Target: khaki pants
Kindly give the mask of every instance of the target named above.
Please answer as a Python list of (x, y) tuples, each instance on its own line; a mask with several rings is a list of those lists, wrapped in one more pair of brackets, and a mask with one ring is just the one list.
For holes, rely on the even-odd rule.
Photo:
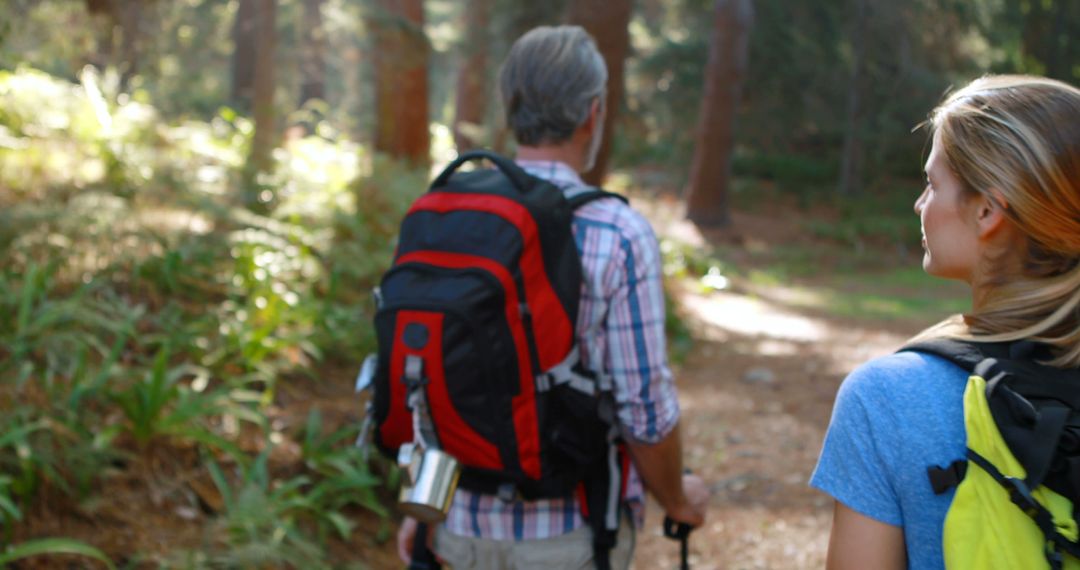
[[(594, 568), (591, 530), (586, 526), (569, 533), (549, 539), (520, 541), (484, 539), (455, 535), (448, 532), (441, 526), (436, 529), (434, 540), (434, 552), (454, 570), (590, 570)], [(635, 535), (632, 523), (627, 516), (623, 516), (618, 533), (617, 543), (610, 553), (611, 570), (628, 570), (634, 549)]]

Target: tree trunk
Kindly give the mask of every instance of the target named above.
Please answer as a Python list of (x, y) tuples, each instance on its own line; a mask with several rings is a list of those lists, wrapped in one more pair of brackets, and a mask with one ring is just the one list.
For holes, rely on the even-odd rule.
[(486, 111), (488, 107), (488, 60), (487, 53), (490, 48), (490, 29), (492, 0), (470, 0), (465, 11), (464, 25), (466, 37), (463, 49), (462, 60), (458, 76), (453, 131), (456, 148), (460, 152), (483, 145), (488, 139), (485, 128)]
[(866, 56), (865, 30), (868, 18), (868, 0), (855, 0), (856, 12), (852, 40), (852, 46), (854, 58), (852, 73), (849, 85), (844, 142), (838, 189), (839, 194), (849, 196), (861, 193), (862, 147), (861, 133), (862, 129), (861, 86)]
[(250, 155), (250, 168), (255, 172), (268, 172), (272, 170), (272, 151), (276, 144), (276, 133), (274, 101), (275, 79), (274, 75), (276, 42), (275, 22), (276, 16), (276, 0), (258, 0), (255, 30), (257, 45), (254, 74), (253, 111), (255, 126)]
[(696, 135), (696, 145), (688, 184), (687, 217), (699, 226), (720, 227), (730, 224), (728, 202), (735, 117), (748, 67), (749, 35), (753, 20), (752, 0), (716, 0), (715, 5), (714, 28), (710, 44), (699, 120)]
[(594, 185), (601, 185), (608, 170), (614, 131), (623, 97), (624, 83), (624, 64), (629, 48), (629, 25), (632, 9), (632, 0), (577, 0), (568, 5), (566, 19), (568, 23), (582, 26), (593, 36), (604, 59), (608, 70), (607, 92), (605, 104), (606, 115), (603, 131), (603, 140), (593, 168), (583, 176), (585, 182)]
[(1048, 39), (1049, 47), (1046, 62), (1047, 76), (1067, 82), (1072, 81), (1072, 62), (1068, 57), (1070, 37), (1068, 26), (1068, 3), (1076, 0), (1055, 0), (1053, 16), (1054, 22), (1052, 33)]
[(91, 17), (92, 24), (95, 29), (95, 51), (89, 55), (90, 63), (103, 72), (112, 59), (116, 21), (112, 0), (86, 0), (87, 11)]
[(426, 164), (429, 158), (428, 101), (428, 85), (427, 68), (429, 47), (424, 30), (423, 0), (376, 0), (377, 9), (371, 21), (375, 42), (374, 48), (376, 127), (374, 146), (376, 150), (396, 158), (408, 160), (416, 164)]
[(138, 71), (140, 41), (141, 37), (140, 30), (143, 17), (142, 10), (144, 1), (136, 0), (86, 0), (85, 5), (90, 16), (101, 16), (104, 20), (104, 27), (97, 39), (97, 53), (91, 55), (92, 62), (102, 69), (111, 63), (120, 71), (121, 88), (126, 90), (131, 80)]
[(127, 90), (131, 80), (138, 71), (139, 67), (139, 57), (140, 32), (142, 17), (142, 3), (138, 0), (129, 0), (121, 2), (120, 27), (122, 31), (121, 58), (119, 66), (121, 74), (120, 80), (122, 89)]
[(110, 0), (85, 0), (88, 13), (94, 15), (111, 14), (112, 9)]
[(308, 101), (313, 99), (325, 101), (326, 55), (327, 39), (322, 17), (322, 6), (325, 0), (303, 0), (303, 19), (301, 28), (300, 65), (301, 84), (299, 106), (301, 107)]
[(234, 45), (231, 73), (231, 92), (230, 96), (233, 106), (244, 112), (250, 111), (254, 88), (255, 78), (255, 64), (257, 49), (256, 43), (257, 39), (256, 32), (257, 0), (240, 0), (233, 27), (232, 34)]

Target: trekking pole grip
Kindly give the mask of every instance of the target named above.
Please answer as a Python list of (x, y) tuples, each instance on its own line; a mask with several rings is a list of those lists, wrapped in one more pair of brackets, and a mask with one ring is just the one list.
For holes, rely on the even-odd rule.
[(665, 516), (663, 523), (664, 536), (670, 539), (677, 540), (686, 540), (689, 536), (693, 529), (693, 527), (686, 523), (676, 521), (669, 517)]
[[(688, 543), (689, 535), (695, 529), (689, 524), (675, 520), (670, 517), (665, 515), (663, 523), (663, 528), (664, 536), (670, 539), (680, 541), (680, 547), (681, 561), (680, 570), (689, 570), (689, 552)], [(687, 474), (691, 473), (691, 469), (684, 469), (683, 473)]]
[(694, 527), (686, 523), (676, 521), (665, 515), (663, 523), (663, 528), (665, 537), (680, 541), (680, 553), (681, 557), (680, 570), (689, 570), (689, 557), (688, 538)]

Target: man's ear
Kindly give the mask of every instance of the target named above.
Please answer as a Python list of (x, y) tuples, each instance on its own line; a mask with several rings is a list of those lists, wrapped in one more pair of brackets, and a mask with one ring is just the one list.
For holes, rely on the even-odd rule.
[(587, 130), (590, 134), (601, 125), (603, 124), (604, 106), (603, 102), (600, 97), (595, 97), (590, 106), (589, 115), (586, 121)]
[(1008, 206), (1003, 194), (996, 189), (990, 189), (989, 194), (980, 194), (978, 199), (976, 220), (979, 238), (988, 238), (1004, 227), (1008, 220), (1006, 213)]

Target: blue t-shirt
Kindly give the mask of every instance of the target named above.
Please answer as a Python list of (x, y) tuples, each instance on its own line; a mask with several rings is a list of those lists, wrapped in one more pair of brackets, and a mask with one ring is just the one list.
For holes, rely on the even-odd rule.
[(915, 353), (898, 353), (870, 361), (852, 372), (840, 387), (820, 458), (810, 483), (856, 512), (903, 529), (908, 556), (908, 568), (915, 570), (939, 570), (944, 568), (942, 537), (945, 516), (954, 495), (954, 489), (942, 495), (934, 495), (926, 470), (931, 465), (945, 466), (965, 456), (966, 440), (962, 400), (968, 372), (939, 357)]

